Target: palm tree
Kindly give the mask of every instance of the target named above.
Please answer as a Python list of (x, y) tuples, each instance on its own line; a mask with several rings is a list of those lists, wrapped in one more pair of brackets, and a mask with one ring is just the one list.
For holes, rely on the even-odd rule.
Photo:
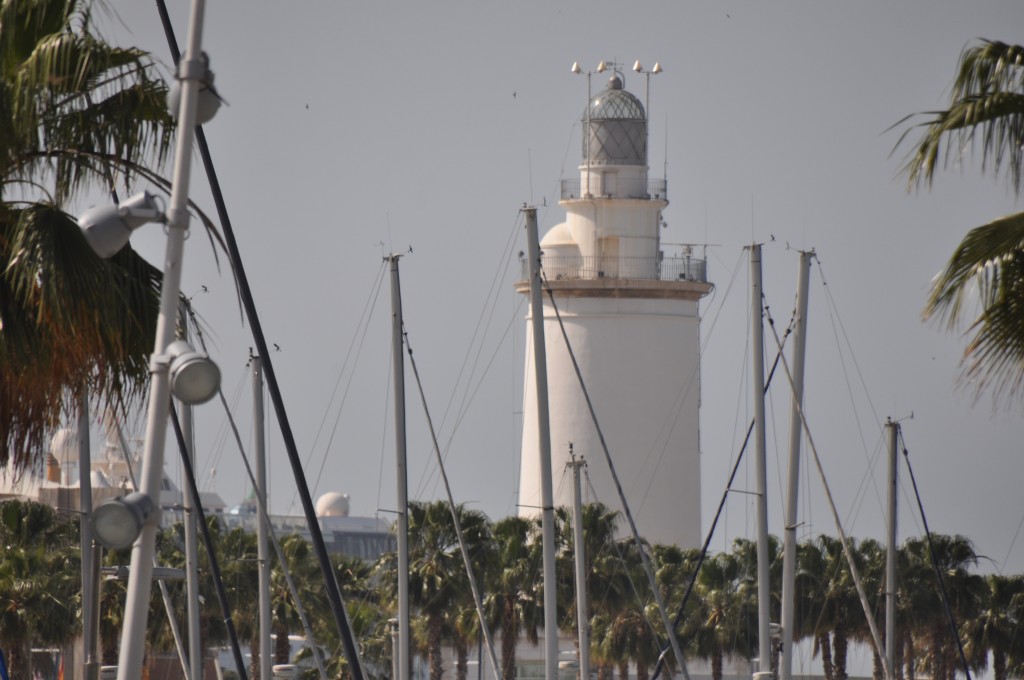
[(741, 586), (744, 567), (733, 553), (719, 553), (706, 559), (698, 575), (694, 591), (696, 612), (687, 622), (684, 633), (689, 642), (690, 649), (696, 657), (711, 661), (712, 680), (721, 680), (725, 658), (734, 655), (749, 658), (756, 648), (756, 620), (757, 602), (750, 590)]
[[(965, 351), (962, 376), (980, 391), (992, 387), (994, 397), (1004, 393), (1018, 397), (1024, 385), (1024, 305), (1019, 304), (1024, 291), (1024, 213), (1015, 213), (970, 230), (933, 283), (924, 316), (944, 319), (951, 330), (967, 320), (970, 337)], [(979, 145), (983, 171), (990, 169), (996, 176), (1005, 170), (1009, 184), (1018, 196), (1024, 182), (1024, 47), (984, 40), (965, 49), (961, 54), (948, 109), (927, 114), (930, 118), (904, 132), (901, 142), (918, 126), (924, 130), (904, 168), (910, 186), (931, 185), (937, 167), (955, 161)], [(967, 301), (973, 290), (977, 290), (981, 311), (975, 316)]]
[[(905, 567), (900, 585), (901, 594), (915, 614), (915, 656), (921, 654), (929, 675), (937, 680), (952, 680), (960, 663), (957, 653), (957, 644), (951, 633), (948, 619), (943, 605), (927, 538), (907, 539), (901, 551)], [(951, 610), (959, 624), (977, 616), (985, 584), (983, 578), (969, 570), (977, 564), (978, 557), (970, 540), (962, 536), (932, 535), (931, 539)]]
[[(442, 659), (442, 648), (446, 635), (446, 618), (450, 612), (465, 604), (464, 597), (469, 590), (469, 586), (450, 509), (447, 502), (438, 501), (430, 503), (414, 502), (409, 503), (409, 583), (410, 605), (418, 614), (416, 627), (420, 632), (420, 647), (427, 652), (431, 680), (441, 680), (443, 672)], [(455, 510), (459, 515), (463, 536), (475, 565), (486, 565), (493, 560), (487, 553), (491, 546), (489, 521), (483, 513), (458, 505)], [(383, 556), (379, 565), (383, 590), (387, 596), (394, 597), (396, 586), (396, 555), (391, 553)]]
[(988, 665), (988, 656), (991, 652), (993, 680), (1007, 680), (1007, 661), (1024, 624), (1024, 577), (989, 574), (985, 579), (987, 587), (983, 594), (979, 613), (965, 622), (967, 651), (976, 667), (984, 671)]
[(93, 33), (91, 0), (1, 0), (0, 5), (0, 421), (8, 425), (0, 436), (0, 464), (29, 465), (45, 450), (49, 433), (58, 425), (64, 408), (77, 403), (78, 395), (69, 395), (65, 387), (78, 392), (87, 384), (92, 394), (119, 408), (141, 393), (147, 374), (146, 354), (151, 347), (156, 315), (159, 273), (128, 249), (107, 263), (98, 259), (84, 241), (75, 221), (64, 210), (81, 190), (97, 185), (113, 191), (118, 181), (128, 189), (139, 176), (164, 187), (168, 184), (145, 166), (148, 162), (158, 166), (166, 159), (172, 127), (164, 103), (165, 89), (145, 51), (113, 47)]
[(60, 646), (69, 643), (79, 631), (80, 583), (80, 556), (77, 544), (77, 525), (66, 517), (60, 517), (51, 507), (32, 502), (6, 501), (0, 504), (0, 543), (4, 548), (0, 553), (0, 647), (8, 650), (11, 677), (33, 677), (30, 649), (32, 645)]
[(542, 617), (542, 601), (537, 600), (537, 583), (541, 560), (537, 520), (518, 516), (511, 516), (494, 523), (492, 531), (495, 556), (494, 563), (488, 573), (485, 605), (500, 632), (502, 678), (515, 679), (516, 661), (516, 650), (519, 638), (523, 634), (535, 646), (538, 642), (538, 631)]

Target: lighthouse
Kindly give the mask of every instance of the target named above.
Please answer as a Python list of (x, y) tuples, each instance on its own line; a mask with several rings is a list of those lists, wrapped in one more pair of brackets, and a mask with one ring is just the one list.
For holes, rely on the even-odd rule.
[[(554, 503), (558, 507), (571, 505), (571, 486), (564, 472), (571, 452), (588, 460), (589, 483), (584, 500), (621, 510), (619, 498), (587, 400), (588, 394), (623, 491), (642, 536), (652, 542), (694, 548), (701, 544), (700, 448), (699, 425), (700, 385), (699, 300), (713, 289), (706, 279), (706, 262), (694, 256), (691, 246), (678, 246), (678, 252), (667, 254), (661, 241), (662, 215), (668, 204), (666, 179), (649, 178), (647, 110), (639, 98), (626, 89), (624, 73), (615, 70), (603, 89), (590, 97), (582, 118), (582, 157), (578, 177), (561, 180), (560, 206), (565, 209), (565, 221), (551, 227), (541, 240), (541, 268), (556, 305), (544, 294), (544, 328), (547, 365)], [(541, 512), (541, 486), (534, 358), (526, 349), (519, 504), (521, 514), (533, 515)], [(524, 279), (516, 284), (517, 292), (529, 294), (528, 271), (524, 268)], [(532, 347), (531, 323), (527, 323), (527, 349)], [(577, 377), (574, 359), (586, 388), (585, 393)]]

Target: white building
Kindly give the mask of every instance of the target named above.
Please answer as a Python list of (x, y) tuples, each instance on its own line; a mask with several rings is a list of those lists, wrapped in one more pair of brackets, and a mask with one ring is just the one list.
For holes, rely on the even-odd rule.
[[(700, 397), (698, 301), (713, 288), (706, 280), (705, 261), (692, 257), (692, 249), (684, 246), (679, 257), (666, 257), (661, 242), (662, 212), (668, 205), (666, 179), (649, 179), (647, 159), (647, 114), (640, 100), (624, 88), (624, 76), (616, 71), (604, 90), (592, 97), (583, 118), (583, 158), (578, 179), (562, 180), (560, 205), (566, 209), (566, 221), (551, 228), (541, 241), (542, 265), (625, 494), (642, 536), (654, 542), (694, 547), (701, 544), (699, 412)], [(552, 460), (556, 506), (571, 504), (571, 485), (563, 474), (572, 442), (575, 454), (585, 456), (594, 492), (583, 500), (602, 502), (614, 509), (622, 508), (555, 312), (545, 292), (544, 324), (549, 388)], [(519, 503), (524, 514), (540, 514), (541, 498), (532, 332), (528, 323)], [(518, 292), (529, 293), (528, 279), (517, 283)]]

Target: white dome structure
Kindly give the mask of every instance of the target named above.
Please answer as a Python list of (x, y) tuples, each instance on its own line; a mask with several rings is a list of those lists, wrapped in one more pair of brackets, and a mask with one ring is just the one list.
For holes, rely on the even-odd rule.
[(51, 440), (51, 453), (61, 465), (77, 462), (79, 457), (79, 437), (76, 429), (70, 428), (61, 428), (55, 433)]
[(318, 518), (333, 517), (348, 517), (350, 506), (350, 495), (337, 492), (329, 492), (322, 495), (317, 501), (315, 507), (315, 511)]

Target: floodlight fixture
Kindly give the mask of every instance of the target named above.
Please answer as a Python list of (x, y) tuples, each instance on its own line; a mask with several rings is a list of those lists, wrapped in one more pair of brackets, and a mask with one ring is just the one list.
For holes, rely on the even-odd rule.
[(642, 65), (641, 64), (639, 60), (636, 60), (633, 66), (633, 70), (638, 73), (643, 71)]
[(167, 353), (171, 391), (183, 403), (192, 405), (206, 402), (215, 396), (220, 386), (220, 371), (216, 364), (204, 353), (196, 351), (187, 341), (179, 340), (168, 346)]
[(581, 74), (582, 70), (578, 62), (573, 62), (571, 69), (571, 72), (575, 74)]
[(602, 73), (608, 69), (606, 62), (603, 60), (598, 64), (597, 68), (597, 72)]
[(78, 224), (91, 248), (100, 258), (107, 259), (118, 253), (128, 242), (132, 231), (151, 221), (164, 221), (165, 217), (154, 196), (146, 191), (130, 197), (119, 204), (89, 208), (78, 220)]
[(210, 121), (218, 111), (223, 100), (214, 87), (214, 73), (209, 68), (209, 57), (204, 51), (197, 65), (198, 74), (191, 74), (186, 71), (191, 67), (182, 60), (179, 64), (175, 80), (168, 90), (167, 97), (167, 106), (173, 120), (177, 121), (180, 112), (181, 92), (181, 84), (183, 80), (192, 77), (197, 77), (199, 81), (198, 97), (195, 114), (194, 125), (202, 125)]
[(109, 549), (122, 549), (131, 546), (139, 535), (145, 523), (152, 513), (154, 508), (153, 500), (146, 494), (134, 492), (125, 496), (111, 499), (101, 504), (93, 511), (92, 526), (96, 541)]
[(660, 65), (657, 61), (652, 69), (651, 73), (656, 74), (661, 73), (663, 69)]

